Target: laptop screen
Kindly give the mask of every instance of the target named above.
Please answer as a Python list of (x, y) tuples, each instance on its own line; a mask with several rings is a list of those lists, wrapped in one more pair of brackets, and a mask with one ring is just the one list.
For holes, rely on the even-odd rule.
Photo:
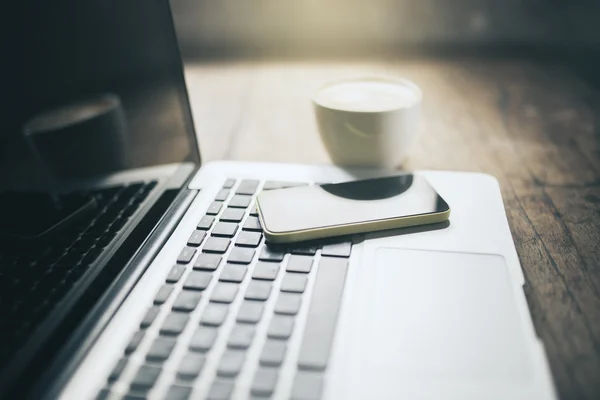
[(10, 43), (9, 69), (6, 98), (12, 99), (2, 112), (4, 129), (0, 130), (0, 177), (2, 182), (17, 181), (22, 184), (40, 173), (40, 151), (44, 162), (57, 165), (69, 172), (78, 171), (77, 162), (93, 159), (98, 171), (111, 171), (187, 161), (200, 163), (188, 101), (183, 72), (168, 1), (122, 0), (63, 0), (55, 1), (29, 0), (24, 3), (25, 19), (15, 17), (15, 40)]

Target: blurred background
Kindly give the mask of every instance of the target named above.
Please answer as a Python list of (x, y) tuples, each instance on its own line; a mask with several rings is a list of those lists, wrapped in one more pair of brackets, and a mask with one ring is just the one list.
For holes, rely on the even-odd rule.
[(306, 0), (300, 1), (278, 0), (172, 0), (173, 11), (183, 52), (187, 57), (257, 55), (293, 56), (298, 55), (346, 55), (398, 51), (440, 51), (464, 49), (484, 49), (488, 52), (492, 46), (505, 48), (528, 47), (546, 51), (565, 50), (570, 52), (597, 48), (600, 44), (600, 1), (594, 0), (329, 0)]
[[(294, 121), (297, 130), (310, 133), (298, 140), (314, 158), (305, 161), (320, 162), (327, 159), (316, 134), (308, 99), (313, 90), (328, 79), (364, 72), (390, 72), (416, 79), (426, 89), (439, 87), (422, 64), (411, 69), (405, 62), (412, 55), (450, 56), (473, 54), (480, 60), (489, 58), (544, 57), (544, 71), (557, 64), (565, 65), (590, 87), (600, 87), (600, 28), (600, 0), (271, 0), (153, 0), (156, 7), (166, 7), (170, 2), (178, 40), (187, 69), (186, 77), (198, 136), (201, 140), (204, 160), (229, 158), (244, 159), (264, 159), (264, 153), (249, 154), (246, 143), (255, 140), (254, 132), (266, 132), (264, 124), (275, 124), (277, 120), (260, 118), (261, 110), (273, 108), (270, 98), (248, 100), (248, 87), (259, 84), (281, 94), (290, 103), (278, 108), (281, 122)], [(142, 79), (136, 68), (158, 71), (167, 67), (168, 51), (161, 40), (157, 22), (160, 18), (152, 13), (143, 0), (58, 0), (25, 10), (25, 23), (6, 14), (13, 35), (2, 36), (3, 48), (16, 53), (20, 45), (19, 36), (28, 37), (44, 51), (23, 63), (16, 57), (7, 67), (15, 69), (3, 74), (6, 110), (18, 100), (25, 106), (1, 116), (7, 127), (0, 135), (0, 155), (16, 155), (21, 134), (22, 122), (35, 112), (71, 96), (104, 85), (100, 77), (120, 76), (127, 85)], [(273, 75), (269, 66), (227, 64), (227, 60), (277, 60), (286, 58), (300, 60), (346, 58), (368, 64), (355, 67), (337, 64), (324, 68), (315, 65), (277, 66)], [(146, 133), (155, 127), (176, 132), (174, 119), (155, 112), (152, 119), (131, 117), (130, 121)], [(154, 91), (147, 91), (138, 98), (155, 102), (156, 109), (169, 97), (177, 105), (176, 96), (165, 96), (159, 84)], [(479, 80), (493, 86), (500, 74), (487, 69), (479, 72)], [(130, 38), (131, 43), (151, 38), (152, 46), (134, 46), (135, 52), (127, 48), (121, 37)], [(269, 155), (272, 161), (295, 160), (295, 151)], [(182, 138), (168, 140), (162, 147), (184, 148), (188, 143)], [(216, 136), (238, 133), (236, 146), (226, 140), (212, 140)], [(47, 24), (61, 25), (49, 36), (30, 33), (41, 32)], [(460, 67), (473, 79), (476, 62)], [(36, 96), (27, 96), (19, 79), (27, 75), (26, 84)], [(145, 134), (134, 146), (144, 156)], [(507, 82), (513, 81), (513, 72), (501, 70)], [(99, 29), (107, 20), (111, 23), (110, 32)], [(117, 51), (119, 57), (103, 57), (108, 51)], [(50, 69), (59, 78), (47, 79)], [(430, 107), (430, 111), (439, 114), (442, 110)], [(72, 30), (86, 33), (72, 36)], [(54, 53), (72, 60), (66, 62)], [(86, 77), (92, 71), (94, 79)]]
[[(584, 95), (588, 89), (600, 87), (600, 0), (373, 0), (171, 0), (177, 35), (187, 68), (187, 78), (203, 160), (227, 159), (325, 163), (328, 159), (318, 136), (309, 99), (319, 85), (329, 80), (366, 73), (388, 73), (413, 79), (425, 92), (422, 136), (411, 158), (426, 163), (412, 166), (434, 168), (473, 169), (466, 156), (464, 165), (430, 157), (426, 139), (445, 137), (456, 127), (456, 136), (465, 140), (462, 147), (455, 140), (448, 143), (456, 150), (467, 149), (472, 140), (465, 137), (464, 128), (456, 124), (458, 112), (446, 103), (465, 92), (461, 84), (477, 86), (480, 94), (499, 102), (505, 90), (528, 91), (526, 107), (530, 114), (565, 113), (592, 95)], [(266, 134), (279, 152), (270, 152), (258, 143)], [(585, 118), (579, 114), (572, 120), (589, 127), (596, 114)], [(464, 113), (474, 112), (474, 104), (467, 104)], [(435, 126), (446, 113), (449, 120)], [(569, 71), (571, 79), (562, 79), (564, 71)], [(594, 143), (583, 148), (598, 149)], [(552, 103), (542, 108), (541, 102)]]

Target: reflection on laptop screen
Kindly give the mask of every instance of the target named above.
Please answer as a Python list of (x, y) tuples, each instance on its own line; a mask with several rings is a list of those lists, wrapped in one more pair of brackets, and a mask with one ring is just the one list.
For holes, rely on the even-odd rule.
[[(174, 37), (169, 37), (164, 32), (174, 32), (167, 1), (152, 2), (151, 6), (142, 0), (92, 0), (88, 1), (64, 0), (53, 2), (32, 0), (27, 2), (23, 31), (24, 58), (23, 73), (18, 73), (19, 46), (15, 46), (14, 66), (18, 76), (23, 78), (25, 82), (11, 82), (9, 89), (16, 101), (10, 111), (3, 117), (5, 128), (0, 133), (0, 161), (2, 181), (23, 181), (23, 176), (27, 177), (37, 169), (32, 151), (23, 138), (23, 132), (28, 121), (44, 112), (107, 95), (120, 101), (124, 110), (126, 126), (123, 143), (124, 162), (117, 169), (132, 168), (185, 161), (199, 162), (187, 100), (181, 64)], [(67, 154), (85, 150), (76, 147)]]
[[(104, 292), (127, 267), (129, 261), (183, 190), (186, 180), (200, 162), (168, 0), (59, 0), (55, 1), (25, 0), (10, 5), (24, 8), (23, 13), (4, 13), (11, 20), (3, 48), (3, 75), (0, 140), (0, 306), (0, 398), (26, 398), (19, 395), (5, 395), (9, 390), (26, 391), (41, 373), (45, 373), (50, 361)], [(165, 168), (144, 168), (160, 165)]]

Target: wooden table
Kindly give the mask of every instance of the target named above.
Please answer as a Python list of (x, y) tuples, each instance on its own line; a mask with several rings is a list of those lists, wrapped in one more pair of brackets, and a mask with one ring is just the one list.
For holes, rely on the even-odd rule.
[(367, 61), (353, 60), (323, 61), (258, 60), (200, 62), (187, 65), (186, 72), (203, 161), (222, 159), (312, 163), (328, 163), (329, 159), (317, 133), (309, 97), (317, 87), (328, 80), (364, 73), (385, 73), (407, 77), (419, 84), (424, 93), (423, 115), (418, 142), (404, 168), (489, 172), (500, 180), (509, 222), (527, 282), (525, 289), (537, 331), (545, 344), (560, 399), (600, 399), (600, 91), (570, 68), (519, 59), (443, 58), (404, 59), (397, 57)]

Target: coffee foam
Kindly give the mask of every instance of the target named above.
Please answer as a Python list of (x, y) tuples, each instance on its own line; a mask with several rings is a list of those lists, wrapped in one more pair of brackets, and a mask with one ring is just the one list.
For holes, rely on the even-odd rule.
[(345, 81), (328, 85), (321, 89), (315, 97), (315, 101), (322, 106), (328, 108), (352, 111), (377, 112), (386, 111), (409, 107), (417, 102), (420, 98), (420, 94), (416, 88), (409, 84), (401, 81), (396, 81), (373, 78), (366, 78), (357, 80)]

